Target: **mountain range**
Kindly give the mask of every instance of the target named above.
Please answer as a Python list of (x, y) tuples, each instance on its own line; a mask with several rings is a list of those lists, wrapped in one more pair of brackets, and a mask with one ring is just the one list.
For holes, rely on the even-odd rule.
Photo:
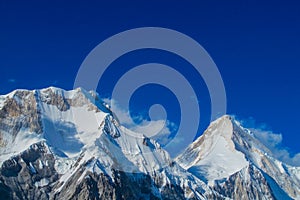
[(211, 123), (204, 133), (175, 158), (171, 158), (168, 152), (164, 150), (158, 142), (140, 133), (133, 132), (121, 125), (117, 117), (95, 92), (88, 92), (81, 88), (69, 91), (52, 87), (39, 90), (16, 90), (6, 95), (0, 95), (0, 199), (132, 199), (252, 199), (300, 199), (300, 167), (292, 166), (277, 159), (273, 152), (264, 145), (250, 130), (243, 128), (239, 122), (229, 115), (223, 116)]

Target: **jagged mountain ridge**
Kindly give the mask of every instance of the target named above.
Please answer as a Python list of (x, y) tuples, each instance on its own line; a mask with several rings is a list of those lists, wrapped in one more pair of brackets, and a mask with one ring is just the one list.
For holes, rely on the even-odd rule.
[[(180, 155), (175, 160), (185, 169), (203, 180), (217, 191), (224, 195), (234, 199), (268, 199), (272, 198), (279, 199), (300, 199), (299, 167), (293, 167), (276, 159), (272, 152), (259, 141), (249, 130), (242, 127), (239, 122), (228, 116), (223, 116), (212, 123), (204, 133), (195, 141)], [(248, 192), (250, 191), (256, 191), (254, 195)], [(233, 185), (229, 189), (228, 185)]]
[[(193, 176), (171, 160), (168, 153), (162, 149), (158, 143), (138, 133), (134, 133), (119, 125), (111, 112), (98, 98), (96, 94), (87, 92), (82, 89), (67, 91), (52, 87), (40, 90), (29, 91), (25, 90), (18, 90), (1, 97), (0, 111), (1, 165), (0, 187), (3, 196), (15, 199), (138, 199), (205, 199), (209, 197), (219, 198), (223, 197), (212, 190), (199, 179)], [(43, 191), (38, 194), (37, 190)]]
[[(138, 133), (134, 133), (119, 125), (113, 114), (105, 104), (99, 100), (97, 94), (80, 89), (69, 91), (51, 87), (46, 89), (30, 91), (24, 90), (17, 90), (7, 95), (0, 96), (0, 162), (1, 166), (0, 183), (0, 194), (2, 198), (21, 199), (168, 199), (219, 199), (232, 198), (255, 199), (297, 198), (299, 194), (299, 169), (281, 163), (286, 171), (277, 166), (278, 162), (254, 137), (233, 120), (226, 116), (214, 122), (201, 137), (188, 147), (184, 153), (174, 160), (162, 149), (158, 143)], [(259, 159), (248, 151), (262, 151), (264, 156)], [(227, 151), (232, 153), (228, 159), (217, 151)], [(223, 162), (219, 163), (208, 156), (213, 154)], [(235, 159), (238, 164), (232, 167), (230, 162)], [(218, 140), (211, 139), (207, 136), (223, 138)], [(215, 170), (221, 172), (216, 175), (209, 170)], [(210, 161), (216, 167), (209, 166)], [(226, 122), (220, 126), (220, 121)], [(201, 148), (206, 145), (211, 148)], [(286, 180), (286, 184), (279, 183)], [(213, 141), (218, 141), (217, 146)], [(204, 169), (209, 169), (206, 174)], [(213, 134), (212, 129), (216, 130)]]

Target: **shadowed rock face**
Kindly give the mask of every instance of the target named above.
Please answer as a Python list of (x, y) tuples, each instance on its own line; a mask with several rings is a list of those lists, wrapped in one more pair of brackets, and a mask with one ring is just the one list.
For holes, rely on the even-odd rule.
[(48, 193), (53, 189), (51, 184), (57, 181), (59, 176), (54, 167), (55, 160), (53, 155), (49, 151), (46, 145), (42, 142), (30, 146), (29, 149), (14, 157), (8, 160), (3, 163), (0, 169), (0, 191), (4, 191), (0, 193), (0, 199), (49, 199)]
[[(82, 178), (86, 166), (92, 161), (88, 161), (80, 166), (70, 179), (69, 178), (60, 190), (59, 189), (63, 183), (58, 181), (60, 176), (54, 168), (55, 159), (45, 143), (41, 142), (31, 146), (30, 148), (19, 155), (12, 158), (4, 162), (0, 170), (0, 198), (3, 199), (30, 199), (34, 200), (47, 199), (74, 199), (78, 200), (93, 199), (115, 200), (124, 199), (148, 199), (153, 200), (164, 199), (168, 200), (179, 199), (185, 199), (183, 189), (178, 185), (168, 184), (162, 188), (160, 184), (161, 180), (159, 175), (153, 179), (149, 175), (141, 173), (137, 174), (124, 172), (115, 170), (111, 178), (103, 173), (98, 173), (87, 171)], [(159, 195), (153, 192), (153, 187), (160, 191)], [(213, 198), (217, 199), (217, 196), (212, 195)], [(197, 199), (194, 196), (189, 199)]]
[(113, 171), (113, 179), (101, 173), (100, 174), (89, 172), (87, 172), (83, 178), (78, 182), (84, 170), (84, 166), (81, 167), (64, 186), (59, 193), (57, 193), (50, 198), (57, 199), (103, 199), (107, 200), (122, 199), (126, 200), (127, 199), (149, 199), (153, 200), (164, 199), (185, 199), (183, 193), (181, 186), (170, 185), (166, 187), (162, 188), (160, 195), (154, 193), (151, 187), (158, 187), (153, 181), (149, 175), (143, 174), (137, 174), (127, 173), (120, 171)]
[[(216, 181), (216, 184), (214, 185), (214, 189), (223, 195), (229, 197), (233, 199), (243, 199), (247, 200), (256, 199), (275, 199), (274, 194), (273, 196), (272, 191), (262, 173), (255, 167), (250, 165), (241, 171), (236, 173), (231, 176), (226, 180), (222, 181)], [(245, 180), (245, 175), (247, 177)]]

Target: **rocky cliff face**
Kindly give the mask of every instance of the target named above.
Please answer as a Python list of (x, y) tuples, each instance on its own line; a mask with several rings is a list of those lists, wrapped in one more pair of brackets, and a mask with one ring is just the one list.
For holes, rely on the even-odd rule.
[(299, 197), (300, 173), (299, 168), (289, 166), (273, 158), (270, 152), (246, 131), (227, 116), (220, 119), (213, 123), (202, 136), (188, 147), (184, 153), (174, 160), (169, 155), (157, 142), (138, 133), (134, 133), (119, 125), (112, 112), (104, 103), (99, 100), (96, 94), (79, 89), (71, 91), (66, 91), (56, 88), (46, 88), (48, 89), (30, 91), (18, 90), (0, 97), (0, 199), (287, 199)]
[[(0, 111), (0, 146), (5, 147), (7, 143), (11, 143), (7, 140), (14, 140), (21, 128), (28, 128), (32, 132), (39, 134), (42, 132), (41, 121), (39, 113), (40, 111), (37, 105), (37, 102), (33, 92), (27, 91), (14, 91), (13, 97), (7, 96), (3, 101), (5, 102)], [(4, 133), (7, 133), (5, 137)]]
[(219, 180), (215, 182), (214, 189), (224, 195), (233, 199), (243, 199), (247, 200), (256, 199), (276, 199), (267, 181), (261, 171), (254, 166), (250, 165), (230, 176), (225, 180)]
[(42, 142), (34, 144), (29, 148), (23, 152), (3, 162), (1, 169), (0, 181), (1, 185), (2, 192), (0, 194), (0, 199), (48, 199), (54, 183), (58, 180), (59, 176), (54, 167), (55, 161), (54, 157), (49, 150), (46, 144)]

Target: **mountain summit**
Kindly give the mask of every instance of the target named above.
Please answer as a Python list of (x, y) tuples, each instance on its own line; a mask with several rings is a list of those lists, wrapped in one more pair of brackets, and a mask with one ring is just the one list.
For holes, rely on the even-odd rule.
[(276, 159), (269, 150), (246, 129), (229, 116), (224, 116), (211, 123), (207, 130), (180, 155), (174, 159), (155, 141), (146, 137), (141, 133), (135, 133), (121, 126), (113, 113), (106, 104), (101, 101), (95, 92), (89, 92), (79, 88), (71, 91), (67, 91), (57, 88), (52, 87), (40, 90), (17, 90), (0, 97), (0, 199), (295, 199), (300, 198), (300, 168), (288, 165)]
[(180, 155), (176, 158), (176, 162), (195, 176), (206, 182), (210, 186), (220, 193), (231, 198), (236, 199), (285, 199), (300, 198), (299, 168), (290, 166), (276, 159), (272, 152), (257, 139), (254, 136), (250, 130), (244, 128), (235, 120), (230, 116), (224, 116), (210, 124), (204, 134), (195, 141)]

